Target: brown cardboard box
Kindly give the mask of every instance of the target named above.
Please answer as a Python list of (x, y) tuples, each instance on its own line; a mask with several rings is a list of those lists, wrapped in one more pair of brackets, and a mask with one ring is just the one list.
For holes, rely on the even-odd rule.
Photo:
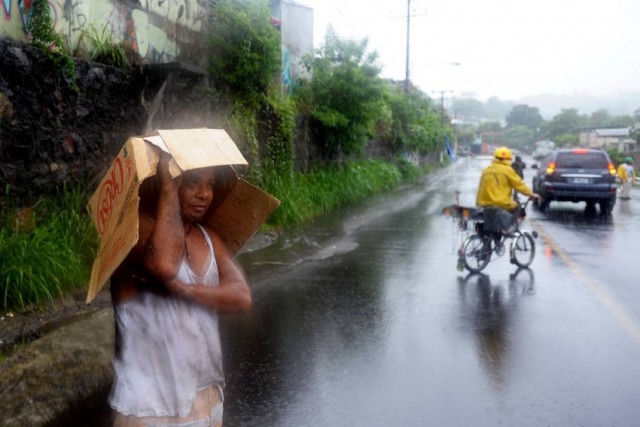
[(172, 155), (169, 171), (175, 177), (187, 170), (214, 166), (218, 167), (214, 200), (205, 218), (205, 222), (223, 239), (232, 257), (249, 240), (280, 202), (275, 198), (237, 176), (233, 166), (248, 164), (227, 133), (221, 129), (182, 129), (177, 130), (159, 130), (153, 135), (129, 138), (110, 167), (88, 204), (88, 210), (99, 235), (100, 243), (97, 255), (93, 265), (87, 298), (87, 304), (92, 301), (138, 241), (138, 218), (141, 201), (153, 200), (153, 180), (149, 180), (156, 172), (160, 148)]

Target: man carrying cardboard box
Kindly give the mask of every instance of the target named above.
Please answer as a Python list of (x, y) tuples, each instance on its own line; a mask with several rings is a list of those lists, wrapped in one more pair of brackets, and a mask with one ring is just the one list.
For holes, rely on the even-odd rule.
[(111, 277), (111, 289), (114, 305), (117, 335), (117, 350), (114, 362), (115, 378), (109, 402), (116, 411), (115, 426), (145, 426), (150, 424), (198, 422), (208, 426), (222, 425), (223, 377), (221, 344), (218, 329), (218, 313), (248, 312), (252, 304), (251, 292), (243, 275), (232, 260), (219, 236), (202, 222), (214, 196), (214, 168), (203, 168), (186, 171), (176, 179), (169, 172), (170, 154), (161, 154), (155, 179), (160, 186), (155, 212), (140, 213), (138, 242)]
[(244, 277), (232, 259), (280, 202), (274, 197), (238, 177), (233, 166), (248, 164), (224, 129), (177, 129), (157, 131), (151, 135), (129, 138), (104, 176), (88, 205), (88, 210), (100, 238), (100, 245), (94, 261), (86, 302), (91, 302), (110, 279), (116, 326), (115, 378), (109, 400), (115, 409), (115, 426), (170, 425), (221, 425), (224, 381), (218, 324), (218, 314), (248, 311), (252, 304), (251, 292)]

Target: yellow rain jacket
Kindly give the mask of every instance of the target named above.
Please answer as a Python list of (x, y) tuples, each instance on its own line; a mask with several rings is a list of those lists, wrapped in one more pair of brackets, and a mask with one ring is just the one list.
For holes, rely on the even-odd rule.
[(511, 166), (511, 161), (505, 160), (494, 159), (491, 165), (490, 165), (483, 170), (476, 198), (476, 205), (480, 207), (493, 206), (512, 211), (519, 205), (513, 198), (513, 189), (526, 196), (530, 196), (534, 193), (524, 182)]
[(634, 183), (636, 179), (635, 171), (632, 166), (623, 163), (618, 166), (617, 173), (620, 182), (624, 183), (629, 182)]

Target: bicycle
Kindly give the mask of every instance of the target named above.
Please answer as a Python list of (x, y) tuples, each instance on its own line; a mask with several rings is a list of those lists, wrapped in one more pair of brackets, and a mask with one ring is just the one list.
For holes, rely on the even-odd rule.
[[(512, 226), (513, 230), (504, 231), (493, 227), (485, 227), (489, 209), (485, 208), (474, 209), (468, 216), (461, 219), (466, 229), (471, 222), (473, 232), (463, 242), (458, 252), (458, 270), (465, 268), (473, 273), (481, 272), (488, 264), (494, 254), (499, 258), (506, 252), (505, 243), (509, 240), (509, 248), (510, 262), (521, 268), (526, 268), (532, 263), (535, 256), (535, 239), (538, 235), (535, 231), (531, 233), (520, 229), (520, 225), (526, 214), (526, 208), (532, 199), (528, 198), (525, 203), (520, 203), (520, 213), (519, 217)], [(498, 212), (502, 211), (508, 215), (512, 215), (504, 210), (493, 208)]]

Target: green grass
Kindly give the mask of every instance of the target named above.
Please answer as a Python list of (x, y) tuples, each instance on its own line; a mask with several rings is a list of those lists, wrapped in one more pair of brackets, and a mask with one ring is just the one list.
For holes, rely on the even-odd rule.
[(19, 215), (15, 207), (5, 206), (2, 214), (3, 226), (0, 230), (0, 311), (20, 311), (41, 307), (66, 291), (86, 285), (97, 246), (97, 237), (89, 218), (84, 209), (86, 200), (83, 192), (64, 187), (56, 195), (40, 199), (36, 204), (26, 210), (30, 215), (22, 215), (23, 227), (16, 227), (16, 221)]
[[(21, 311), (40, 308), (57, 297), (71, 290), (86, 287), (98, 244), (97, 234), (85, 210), (87, 194), (80, 190), (63, 187), (57, 194), (43, 198), (25, 210), (10, 199), (10, 194), (5, 195), (0, 218), (0, 312)], [(271, 216), (264, 229), (296, 225), (322, 214), (393, 188), (404, 182), (414, 181), (437, 166), (431, 165), (421, 170), (405, 161), (399, 160), (394, 163), (372, 160), (351, 162), (339, 166), (317, 167), (307, 174), (295, 173), (287, 176), (275, 175), (269, 177), (263, 188), (281, 200), (282, 204)], [(22, 226), (16, 227), (18, 217)]]
[(352, 162), (337, 166), (318, 167), (305, 174), (299, 173), (294, 173), (286, 177), (280, 175), (268, 177), (264, 189), (279, 199), (282, 203), (271, 216), (268, 221), (267, 227), (281, 227), (298, 224), (324, 213), (390, 189), (403, 182), (415, 180), (421, 175), (421, 171), (416, 167), (405, 161), (399, 161), (393, 164), (377, 160), (365, 160)]

